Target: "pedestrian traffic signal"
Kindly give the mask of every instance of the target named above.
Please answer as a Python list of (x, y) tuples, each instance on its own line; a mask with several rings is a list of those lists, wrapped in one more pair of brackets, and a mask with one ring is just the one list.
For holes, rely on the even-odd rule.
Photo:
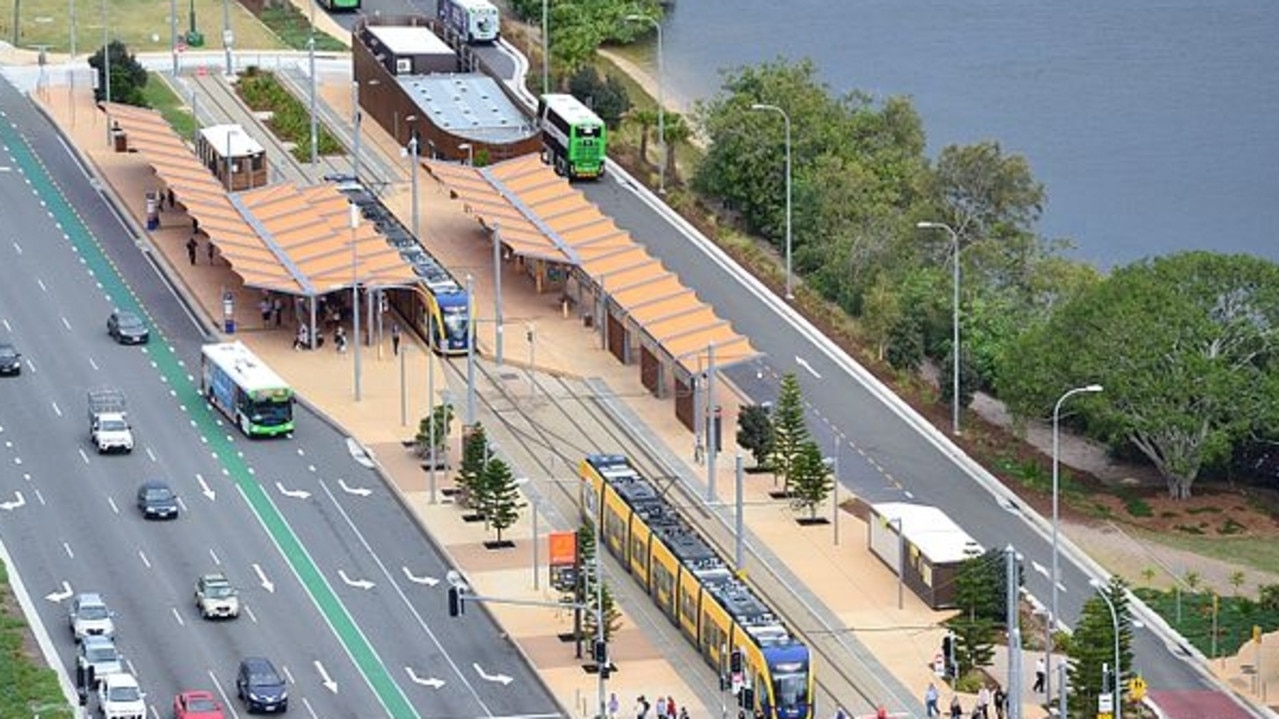
[(448, 591), (448, 609), (450, 617), (457, 617), (464, 613), (464, 603), (460, 591), (457, 587), (450, 587)]
[(730, 656), (730, 674), (739, 674), (742, 672), (743, 662), (742, 654), (740, 650), (733, 650)]
[(595, 662), (601, 666), (607, 663), (607, 644), (603, 641), (595, 641), (593, 647), (593, 657)]

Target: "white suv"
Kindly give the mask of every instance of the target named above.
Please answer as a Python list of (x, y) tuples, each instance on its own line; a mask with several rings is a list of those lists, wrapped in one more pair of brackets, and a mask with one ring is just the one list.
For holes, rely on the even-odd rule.
[(103, 680), (107, 675), (120, 673), (124, 672), (123, 658), (110, 638), (91, 635), (86, 637), (80, 642), (77, 657), (77, 666), (79, 670), (87, 672), (91, 667), (94, 673), (94, 684)]
[(127, 672), (105, 676), (98, 687), (98, 701), (99, 715), (104, 719), (146, 719), (145, 693), (141, 691), (135, 678)]
[(110, 611), (100, 594), (96, 593), (83, 593), (74, 597), (69, 614), (69, 625), (77, 642), (87, 636), (100, 635), (109, 638), (113, 638), (115, 634), (115, 628), (113, 620), (114, 613)]

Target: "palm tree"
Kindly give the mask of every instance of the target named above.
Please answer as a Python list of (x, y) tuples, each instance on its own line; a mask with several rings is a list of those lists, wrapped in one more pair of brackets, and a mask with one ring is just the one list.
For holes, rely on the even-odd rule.
[(656, 121), (657, 115), (654, 109), (636, 107), (632, 109), (629, 115), (629, 119), (633, 122), (639, 124), (641, 133), (639, 147), (639, 155), (641, 162), (647, 162), (647, 155), (650, 130)]
[(679, 145), (688, 141), (692, 134), (692, 129), (685, 116), (679, 113), (666, 112), (664, 120), (664, 127), (667, 179), (672, 184), (678, 183), (678, 169), (676, 163), (676, 149)]

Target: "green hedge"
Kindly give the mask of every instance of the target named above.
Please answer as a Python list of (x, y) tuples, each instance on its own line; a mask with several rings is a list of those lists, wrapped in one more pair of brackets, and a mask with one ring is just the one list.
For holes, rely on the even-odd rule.
[[(273, 74), (251, 66), (240, 78), (237, 87), (240, 96), (251, 109), (260, 112), (272, 112), (272, 117), (266, 124), (281, 141), (294, 143), (293, 155), (300, 161), (308, 161), (310, 157), (310, 112), (301, 102), (285, 89)], [(344, 148), (321, 123), (318, 127), (318, 154), (323, 155), (343, 154)]]

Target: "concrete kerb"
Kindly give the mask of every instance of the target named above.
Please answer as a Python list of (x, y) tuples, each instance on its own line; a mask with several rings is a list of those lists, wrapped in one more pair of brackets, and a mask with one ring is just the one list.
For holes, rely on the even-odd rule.
[[(886, 406), (959, 466), (994, 497), (1021, 509), (1020, 514), (1048, 542), (1051, 537), (1051, 523), (1032, 508), (1020, 502), (1016, 495), (917, 412), (893, 393), (877, 378), (826, 337), (805, 318), (734, 261), (720, 248), (681, 216), (659, 201), (620, 166), (609, 159), (609, 171), (629, 182), (635, 196), (680, 229), (704, 253), (723, 267), (741, 283), (753, 292), (775, 312), (802, 332), (834, 362), (854, 377)], [(1259, 711), (1268, 716), (1276, 716), (1273, 712), (1254, 704), (1251, 698), (1241, 696), (1207, 669), (1207, 660), (1141, 600), (1130, 594), (1130, 603), (1165, 641), (1187, 649), (1198, 673), (1237, 702), (1255, 713)], [(1071, 541), (1059, 533), (1058, 543), (1071, 559), (1098, 579), (1109, 579), (1109, 573)]]

